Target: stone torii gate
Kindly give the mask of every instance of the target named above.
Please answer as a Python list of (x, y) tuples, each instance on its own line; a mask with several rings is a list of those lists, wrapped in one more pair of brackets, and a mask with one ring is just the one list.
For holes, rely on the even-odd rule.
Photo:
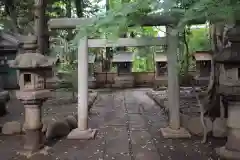
[[(167, 47), (168, 76), (168, 90), (169, 116), (169, 127), (160, 129), (162, 133), (165, 138), (183, 138), (190, 137), (190, 135), (185, 129), (180, 127), (179, 99), (179, 85), (177, 65), (178, 39), (178, 32), (173, 32), (171, 27), (167, 27), (167, 37), (155, 38), (120, 38), (116, 41), (112, 41), (105, 39), (88, 39), (86, 36), (79, 40), (78, 51), (78, 115), (78, 128), (72, 131), (68, 136), (68, 138), (73, 139), (89, 139), (94, 137), (97, 129), (88, 129), (88, 48), (113, 47), (123, 47), (121, 46), (129, 47), (152, 46), (166, 45)], [(84, 24), (88, 24), (92, 23), (95, 19), (73, 18), (60, 18), (58, 19), (51, 19), (48, 24), (50, 29), (74, 28), (78, 25)]]

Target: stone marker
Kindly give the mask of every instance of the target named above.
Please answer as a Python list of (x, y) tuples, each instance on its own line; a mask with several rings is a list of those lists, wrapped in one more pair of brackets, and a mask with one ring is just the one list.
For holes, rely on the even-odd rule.
[(20, 134), (22, 130), (22, 126), (20, 122), (16, 121), (11, 121), (13, 122), (7, 122), (3, 125), (2, 129), (2, 133), (6, 135)]

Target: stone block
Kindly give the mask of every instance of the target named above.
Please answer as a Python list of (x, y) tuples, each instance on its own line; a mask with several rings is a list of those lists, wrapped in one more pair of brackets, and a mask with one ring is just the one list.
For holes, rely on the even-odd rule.
[[(43, 133), (46, 133), (47, 132), (48, 127), (51, 124), (57, 121), (55, 119), (43, 119), (42, 122), (43, 125), (42, 125), (42, 130), (41, 130)], [(24, 128), (24, 127), (23, 128)], [(25, 129), (24, 129), (25, 130)]]
[(214, 137), (219, 137), (224, 138), (222, 137), (227, 137), (227, 122), (226, 118), (216, 118), (213, 122), (213, 130), (212, 132)]
[(70, 127), (67, 122), (63, 121), (55, 121), (57, 122), (53, 122), (53, 123), (48, 125), (46, 133), (46, 138), (48, 139), (52, 139), (54, 138), (67, 136), (71, 130)]
[(20, 122), (14, 121), (10, 122), (7, 122), (3, 125), (2, 129), (2, 133), (6, 135), (20, 134), (22, 130), (22, 126)]
[(65, 120), (68, 124), (71, 130), (77, 128), (78, 122), (77, 124), (77, 119), (72, 115), (70, 115), (66, 117)]

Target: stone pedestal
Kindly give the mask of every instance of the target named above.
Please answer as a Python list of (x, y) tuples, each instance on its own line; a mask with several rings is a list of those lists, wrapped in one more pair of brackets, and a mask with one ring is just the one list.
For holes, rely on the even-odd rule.
[(21, 100), (21, 101), (24, 105), (25, 109), (25, 118), (24, 127), (26, 135), (24, 147), (27, 151), (34, 152), (38, 150), (43, 147), (43, 135), (41, 131), (42, 127), (41, 114), (41, 107), (43, 102), (49, 97), (51, 92), (48, 90), (37, 90), (35, 91), (20, 91), (16, 93), (17, 98)]
[(229, 129), (228, 132), (228, 138), (227, 142), (224, 147), (222, 147), (218, 149), (216, 149), (218, 154), (222, 157), (224, 158), (233, 159), (240, 159), (240, 120), (240, 102), (232, 101), (231, 100), (228, 104), (228, 118), (227, 125)]

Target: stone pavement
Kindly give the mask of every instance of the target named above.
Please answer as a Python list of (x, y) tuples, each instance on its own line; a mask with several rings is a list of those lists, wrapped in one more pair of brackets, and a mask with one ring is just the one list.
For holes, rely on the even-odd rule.
[[(191, 140), (181, 139), (174, 140), (170, 139), (164, 139), (161, 135), (159, 129), (167, 125), (167, 117), (161, 109), (145, 94), (146, 90), (144, 89), (139, 89), (137, 90), (127, 90), (108, 92), (101, 92), (92, 109), (89, 118), (89, 127), (100, 129), (95, 139), (87, 141), (71, 140), (67, 140), (64, 138), (48, 144), (49, 148), (44, 154), (37, 154), (29, 159), (36, 160), (58, 160), (118, 160), (193, 160), (218, 160), (214, 150), (215, 146), (220, 146), (225, 143), (220, 140), (209, 140), (209, 143), (204, 145), (200, 143), (200, 138), (193, 137)], [(22, 149), (23, 136), (0, 136), (0, 150), (1, 160), (8, 160), (12, 159), (25, 160), (26, 158), (15, 154)]]

